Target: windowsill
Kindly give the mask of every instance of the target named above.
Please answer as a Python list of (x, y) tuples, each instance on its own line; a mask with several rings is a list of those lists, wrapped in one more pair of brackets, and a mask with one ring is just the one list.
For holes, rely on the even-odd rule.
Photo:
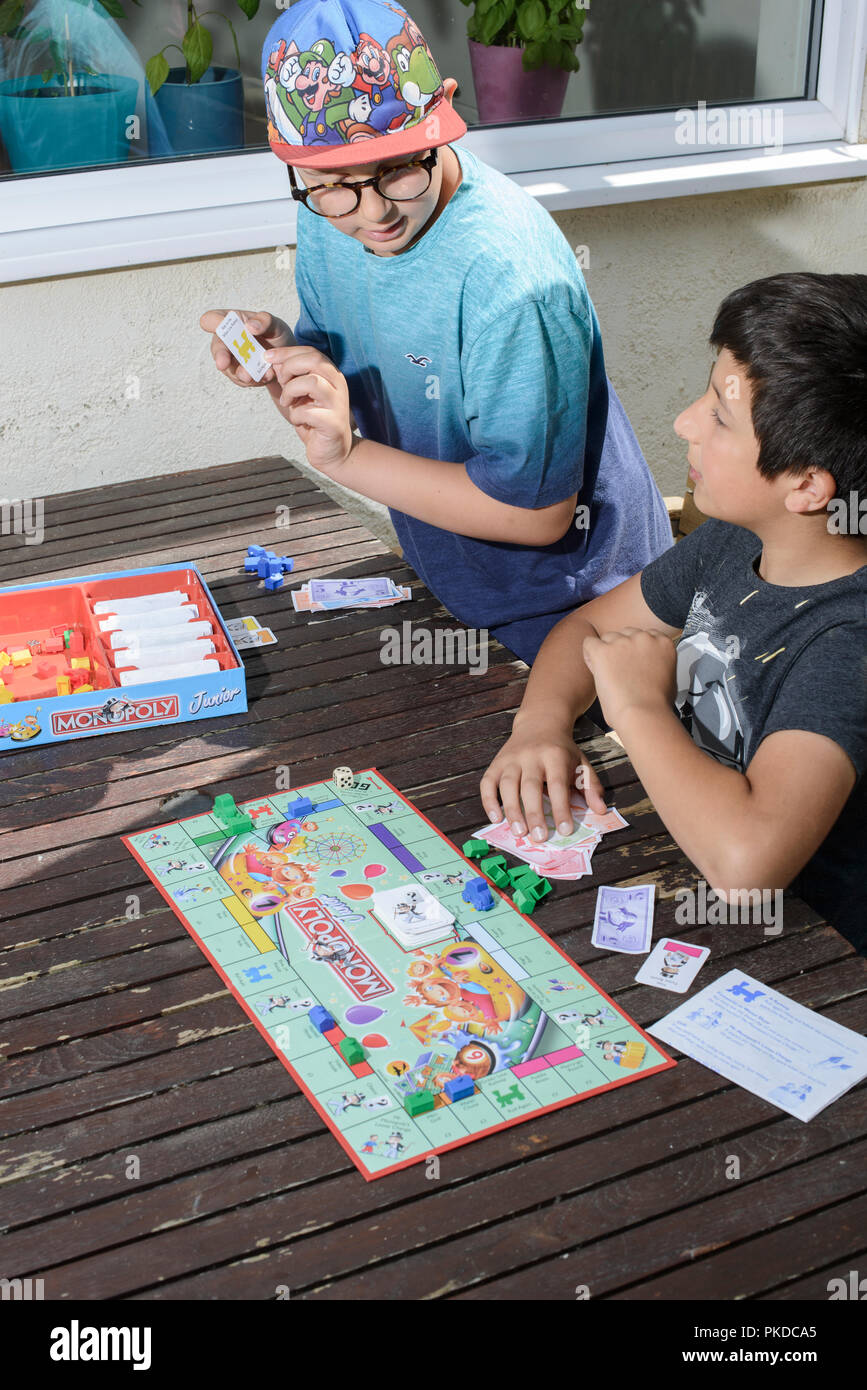
[(650, 159), (614, 164), (588, 166), (512, 175), (515, 180), (552, 212), (584, 207), (757, 188), (867, 177), (867, 144), (836, 142), (790, 147), (781, 152), (766, 154), (761, 151), (729, 151), (669, 159)]
[[(168, 208), (154, 215), (145, 212), (149, 185), (182, 184), (183, 165), (152, 165), (135, 173), (150, 175), (137, 200), (143, 204), (130, 215), (39, 227), (23, 226), (0, 234), (3, 283), (14, 282), (158, 262), (212, 256), (295, 244), (297, 206), (285, 196), (286, 183), (282, 168), (270, 153), (206, 160), (212, 178), (199, 194), (200, 206)], [(782, 153), (738, 150), (514, 173), (510, 176), (552, 213), (593, 206), (867, 177), (867, 145), (833, 141), (786, 148)], [(55, 211), (66, 174), (6, 185), (23, 199), (51, 190)], [(219, 195), (209, 201), (207, 188), (224, 189), (230, 177), (238, 182), (238, 201), (227, 205)], [(108, 170), (73, 176), (94, 184), (124, 176), (130, 171)], [(484, 144), (470, 131), (457, 148)], [(267, 186), (268, 198), (250, 196)]]

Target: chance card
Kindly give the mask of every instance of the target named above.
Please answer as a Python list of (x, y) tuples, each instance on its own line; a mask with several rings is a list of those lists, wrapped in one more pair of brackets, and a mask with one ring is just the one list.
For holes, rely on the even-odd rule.
[(261, 345), (246, 328), (239, 315), (234, 311), (230, 311), (216, 329), (217, 335), (235, 358), (256, 382), (260, 382), (272, 364), (265, 359), (264, 350)]
[(636, 982), (675, 992), (685, 993), (693, 982), (698, 972), (710, 954), (710, 949), (674, 940), (663, 939), (657, 942), (652, 951), (640, 968), (635, 977)]

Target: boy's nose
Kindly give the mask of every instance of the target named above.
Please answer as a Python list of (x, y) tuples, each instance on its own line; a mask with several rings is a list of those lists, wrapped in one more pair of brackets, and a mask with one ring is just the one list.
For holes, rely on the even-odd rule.
[(373, 186), (369, 186), (362, 191), (360, 210), (365, 217), (374, 222), (386, 222), (391, 220), (388, 210), (394, 205), (388, 199), (378, 192)]
[(692, 417), (692, 413), (695, 403), (680, 413), (674, 422), (673, 428), (676, 435), (680, 438), (689, 441), (696, 437), (694, 422)]

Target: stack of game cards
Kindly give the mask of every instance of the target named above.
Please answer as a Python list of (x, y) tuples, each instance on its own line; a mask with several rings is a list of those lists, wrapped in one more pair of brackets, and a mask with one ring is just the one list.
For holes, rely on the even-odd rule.
[(292, 591), (293, 604), (296, 611), (318, 612), (332, 610), (358, 608), (381, 608), (408, 600), (412, 595), (409, 587), (396, 585), (390, 578), (383, 576), (363, 579), (315, 579), (308, 581), (300, 589)]
[(420, 885), (412, 884), (373, 894), (372, 908), (375, 915), (404, 949), (416, 949), (442, 940), (449, 935), (455, 918), (430, 891)]
[(495, 850), (504, 850), (536, 868), (540, 875), (549, 879), (575, 880), (592, 873), (591, 862), (594, 849), (605, 834), (627, 827), (628, 823), (614, 807), (608, 807), (604, 814), (591, 811), (582, 793), (574, 788), (570, 793), (570, 807), (576, 827), (567, 835), (561, 835), (557, 830), (548, 797), (543, 795), (542, 808), (548, 830), (548, 839), (541, 842), (533, 841), (529, 835), (515, 835), (507, 820), (485, 826), (474, 832), (474, 836), (484, 840)]
[(245, 616), (226, 620), (225, 625), (237, 649), (241, 650), (259, 647), (276, 643), (277, 639), (272, 630), (261, 626), (253, 616)]

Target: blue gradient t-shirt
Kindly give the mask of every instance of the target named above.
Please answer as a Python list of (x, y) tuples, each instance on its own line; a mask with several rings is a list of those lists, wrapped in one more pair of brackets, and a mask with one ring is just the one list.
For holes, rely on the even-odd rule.
[(346, 377), (352, 409), (362, 436), (423, 457), (465, 464), (469, 478), (483, 493), (512, 506), (534, 509), (553, 505), (577, 493), (581, 524), (550, 546), (529, 546), (480, 540), (452, 533), (391, 509), (392, 520), (407, 560), (450, 612), (470, 626), (487, 628), (517, 656), (531, 663), (547, 633), (566, 613), (638, 572), (673, 543), (667, 513), (619, 399), (607, 380), (599, 324), (575, 255), (550, 215), (518, 185), (461, 147), (462, 182), (436, 220), (411, 249), (397, 256), (379, 256), (299, 206), (296, 280), (301, 309), (294, 336), (326, 354)]

